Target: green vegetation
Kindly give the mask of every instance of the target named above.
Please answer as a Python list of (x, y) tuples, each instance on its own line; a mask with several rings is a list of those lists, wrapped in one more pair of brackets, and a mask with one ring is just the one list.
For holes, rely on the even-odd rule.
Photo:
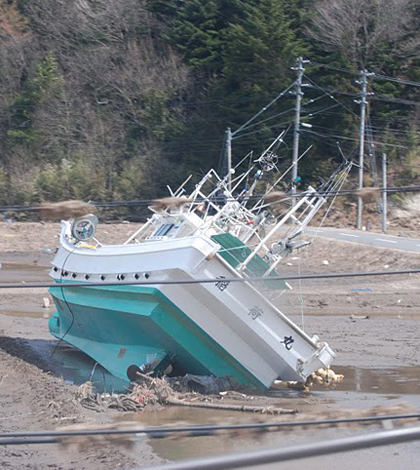
[[(388, 153), (393, 183), (409, 184), (420, 179), (420, 107), (420, 87), (411, 85), (406, 81), (420, 81), (420, 32), (417, 27), (420, 11), (415, 0), (336, 0), (125, 0), (77, 1), (57, 2), (53, 0), (0, 0), (0, 198), (2, 204), (32, 203), (73, 198), (92, 200), (153, 198), (165, 194), (167, 183), (175, 187), (191, 172), (199, 174), (220, 164), (226, 127), (236, 129), (293, 82), (297, 73), (291, 69), (300, 55), (312, 60), (307, 64), (301, 121), (312, 125), (301, 130), (301, 149), (313, 146), (300, 165), (300, 175), (306, 183), (327, 174), (340, 157), (336, 141), (347, 155), (356, 153), (359, 124), (357, 99), (360, 87), (355, 81), (363, 68), (388, 77), (405, 79), (405, 83), (370, 78), (368, 90), (374, 92), (369, 104), (369, 131), (376, 146), (367, 145), (367, 153)], [(294, 94), (287, 94), (260, 118), (260, 122), (234, 140), (233, 157), (237, 162), (252, 149), (256, 155), (293, 121)], [(292, 135), (289, 131), (279, 152), (284, 168), (290, 163)]]

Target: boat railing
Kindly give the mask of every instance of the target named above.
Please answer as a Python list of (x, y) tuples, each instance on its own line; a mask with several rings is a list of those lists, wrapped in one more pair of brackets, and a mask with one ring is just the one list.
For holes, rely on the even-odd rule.
[(275, 253), (268, 247), (270, 239), (286, 224), (291, 222), (294, 227), (286, 238), (286, 241), (301, 233), (325, 201), (323, 197), (317, 194), (315, 188), (309, 187), (305, 196), (300, 198), (291, 208), (265, 236), (258, 244), (244, 261), (236, 268), (242, 273), (251, 261), (261, 250), (265, 250), (265, 255), (270, 255), (272, 262), (270, 268), (264, 273), (264, 277), (270, 274), (281, 259), (281, 255)]

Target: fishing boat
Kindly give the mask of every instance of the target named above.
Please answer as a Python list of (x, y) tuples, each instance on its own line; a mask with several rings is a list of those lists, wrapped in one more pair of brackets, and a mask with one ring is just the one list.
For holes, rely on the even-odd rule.
[[(265, 174), (277, 170), (277, 158), (272, 149), (280, 137), (243, 172), (236, 175), (233, 170), (222, 178), (212, 169), (197, 183), (190, 194), (186, 194), (186, 182), (169, 196), (150, 205), (150, 218), (125, 241), (115, 245), (102, 244), (95, 236), (97, 220), (92, 214), (77, 220), (62, 221), (59, 247), (49, 273), (58, 285), (50, 289), (57, 311), (49, 320), (50, 333), (83, 351), (112, 374), (124, 380), (134, 380), (137, 372), (167, 373), (177, 376), (187, 373), (219, 377), (233, 377), (241, 384), (266, 390), (277, 379), (303, 381), (314, 371), (330, 365), (335, 355), (331, 348), (316, 336), (310, 336), (294, 323), (276, 306), (274, 301), (290, 287), (280, 276), (281, 261), (294, 250), (302, 248), (308, 243), (299, 239), (319, 209), (342, 184), (352, 165), (345, 161), (329, 179), (316, 188), (310, 187), (297, 195), (294, 187), (278, 192), (290, 168), (266, 187), (263, 195), (256, 195)], [(282, 208), (276, 216), (271, 209), (275, 204)]]

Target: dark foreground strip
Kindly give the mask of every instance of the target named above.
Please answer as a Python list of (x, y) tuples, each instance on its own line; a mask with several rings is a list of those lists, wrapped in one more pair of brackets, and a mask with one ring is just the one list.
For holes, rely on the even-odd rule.
[(319, 420), (258, 423), (250, 423), (231, 425), (200, 425), (178, 426), (154, 427), (123, 429), (74, 430), (70, 431), (43, 431), (0, 433), (0, 445), (40, 444), (58, 442), (59, 437), (78, 436), (109, 435), (145, 434), (152, 438), (161, 438), (173, 433), (185, 433), (192, 437), (196, 436), (211, 435), (218, 431), (224, 430), (229, 431), (241, 430), (292, 427), (303, 426), (332, 425), (346, 423), (368, 423), (392, 420), (420, 419), (420, 413), (412, 414), (363, 417)]
[(343, 438), (325, 442), (320, 442), (294, 446), (281, 449), (271, 449), (248, 452), (230, 454), (214, 457), (186, 460), (159, 466), (143, 468), (141, 470), (216, 470), (231, 469), (255, 466), (330, 454), (358, 450), (368, 448), (414, 441), (420, 440), (420, 426), (415, 428), (394, 430)]

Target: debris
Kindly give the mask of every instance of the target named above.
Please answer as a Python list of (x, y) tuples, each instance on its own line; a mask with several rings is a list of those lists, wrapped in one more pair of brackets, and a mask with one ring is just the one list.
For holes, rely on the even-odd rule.
[(41, 218), (53, 220), (57, 220), (74, 218), (89, 214), (95, 212), (96, 207), (91, 204), (78, 200), (70, 200), (54, 203), (49, 203), (47, 202), (40, 204), (39, 208), (40, 212)]
[(192, 391), (204, 394), (218, 393), (222, 391), (235, 389), (239, 387), (239, 383), (235, 377), (225, 377), (203, 376), (187, 374), (182, 377), (174, 377), (172, 378), (166, 377), (165, 380), (171, 387), (175, 391), (183, 393), (187, 393)]
[(390, 266), (387, 264), (383, 266), (383, 268), (388, 269)]
[(344, 379), (344, 374), (336, 374), (332, 369), (328, 368), (324, 369), (325, 368), (320, 368), (319, 370), (311, 374), (308, 378), (305, 385), (308, 387), (315, 385), (319, 385), (328, 386), (332, 383), (342, 382)]
[(358, 197), (361, 197), (364, 203), (371, 203), (376, 202), (379, 193), (379, 189), (375, 187), (367, 187), (363, 188), (360, 188), (356, 190), (354, 194)]
[(322, 263), (324, 265), (329, 265), (329, 261), (327, 260), (323, 260)]
[(284, 202), (284, 200), (290, 197), (285, 193), (281, 191), (272, 191), (264, 196), (264, 199), (265, 203), (269, 204), (273, 204), (281, 202)]
[(287, 382), (286, 383), (288, 388), (295, 390), (302, 391), (309, 391), (309, 387), (307, 387), (304, 383), (300, 382), (293, 381), (289, 381)]
[(349, 318), (354, 322), (357, 320), (362, 320), (369, 319), (370, 317), (369, 315), (365, 316), (361, 315), (357, 315), (352, 314)]
[[(171, 405), (224, 410), (281, 415), (286, 414), (294, 414), (298, 411), (294, 409), (287, 409), (271, 406), (257, 406), (228, 404), (220, 403), (220, 400), (225, 397), (222, 395), (206, 395), (195, 393), (183, 393), (175, 391), (165, 379), (157, 378), (153, 378), (147, 375), (137, 372), (138, 379), (137, 384), (133, 384), (129, 392), (125, 394), (104, 394), (94, 393), (92, 382), (87, 382), (79, 387), (76, 394), (76, 400), (80, 402), (86, 408), (97, 411), (101, 411), (108, 408), (116, 409), (120, 411), (137, 411), (142, 409), (148, 405)], [(252, 399), (247, 395), (243, 395), (242, 399), (245, 397)]]
[(163, 210), (169, 208), (174, 208), (176, 209), (185, 204), (191, 203), (193, 201), (192, 200), (188, 198), (176, 197), (168, 196), (170, 197), (166, 197), (159, 199), (157, 199), (153, 201), (152, 208), (156, 210)]
[[(95, 449), (102, 449), (109, 445), (119, 445), (129, 450), (133, 445), (135, 435), (131, 434), (104, 434), (102, 435), (74, 435), (62, 436), (58, 438), (60, 444), (65, 450), (82, 452), (91, 451)], [(93, 425), (79, 424), (58, 428), (57, 431), (64, 431), (68, 432), (96, 430), (118, 430), (122, 429), (127, 430), (139, 427), (135, 422), (120, 422), (118, 423), (105, 424), (99, 425), (95, 424)]]
[(43, 308), (45, 308), (49, 309), (51, 307), (51, 303), (49, 298), (45, 297), (43, 297)]

